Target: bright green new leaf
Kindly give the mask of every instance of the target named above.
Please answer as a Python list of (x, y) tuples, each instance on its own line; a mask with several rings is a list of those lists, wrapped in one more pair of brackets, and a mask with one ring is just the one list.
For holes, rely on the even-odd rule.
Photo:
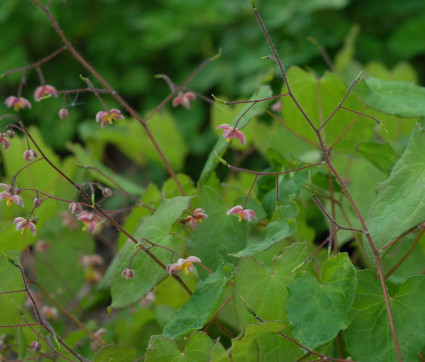
[(200, 361), (223, 362), (227, 362), (231, 360), (226, 353), (222, 345), (218, 343), (214, 343), (205, 333), (195, 332), (188, 339), (184, 347), (180, 350), (174, 341), (165, 337), (158, 335), (153, 335), (150, 340), (145, 359), (146, 362), (191, 362)]
[(382, 172), (388, 175), (394, 165), (398, 159), (397, 155), (392, 148), (388, 143), (369, 142), (365, 142), (359, 144), (357, 148), (359, 153), (369, 161)]
[[(235, 257), (229, 256), (229, 254), (237, 252), (243, 249), (246, 245), (248, 226), (248, 222), (244, 221), (238, 223), (238, 218), (233, 215), (226, 215), (227, 210), (223, 203), (221, 197), (216, 191), (209, 187), (203, 187), (199, 203), (199, 207), (205, 210), (208, 218), (199, 223), (195, 232), (195, 238), (193, 246), (193, 254), (201, 259), (203, 264), (215, 271), (221, 260), (236, 264), (237, 260)], [(203, 278), (207, 274), (201, 269), (200, 274)]]
[[(158, 283), (168, 275), (165, 271), (144, 252), (140, 251), (133, 260), (131, 268), (135, 271), (135, 277), (131, 280), (124, 279), (121, 274), (123, 270), (129, 267), (129, 263), (133, 255), (139, 248), (132, 244), (126, 244), (120, 251), (110, 266), (100, 286), (101, 287), (111, 286), (112, 302), (111, 307), (118, 308), (128, 306), (140, 299), (145, 295)], [(172, 249), (181, 253), (184, 246), (184, 240), (175, 236), (169, 234), (171, 227), (176, 220), (188, 206), (190, 197), (184, 197), (180, 196), (164, 201), (161, 205), (151, 217), (146, 219), (144, 223), (135, 232), (134, 237), (139, 240), (145, 238), (155, 243)], [(170, 252), (162, 248), (153, 248), (149, 250), (165, 265), (170, 262)]]
[[(424, 221), (425, 209), (425, 196), (424, 192), (425, 178), (425, 155), (423, 148), (425, 141), (425, 130), (421, 125), (417, 124), (412, 133), (407, 148), (393, 168), (389, 177), (379, 186), (378, 195), (375, 201), (372, 205), (366, 219), (370, 234), (375, 245), (378, 250), (383, 247), (408, 230)], [(368, 254), (370, 260), (374, 262), (372, 251), (365, 237), (363, 238), (365, 249)]]
[[(380, 283), (370, 271), (364, 270), (357, 272), (358, 285), (350, 316), (352, 320), (351, 324), (343, 333), (344, 340), (348, 350), (353, 359), (359, 361), (397, 361), (397, 358), (382, 289)], [(423, 305), (425, 297), (425, 276), (416, 276), (399, 285), (388, 285), (390, 294), (390, 305), (403, 361), (417, 361), (419, 352), (425, 347), (425, 340), (423, 334), (425, 327), (425, 311)]]
[(355, 91), (366, 104), (373, 108), (385, 113), (392, 114), (402, 117), (414, 117), (425, 116), (425, 105), (424, 101), (425, 95), (425, 88), (411, 83), (396, 81), (391, 81), (374, 78), (369, 78), (359, 82), (355, 87)]
[(300, 273), (288, 287), (289, 291), (288, 301), (286, 307), (288, 318), (291, 324), (293, 335), (305, 346), (311, 349), (314, 349), (334, 339), (341, 329), (345, 329), (349, 325), (350, 321), (348, 313), (353, 302), (357, 282), (356, 280), (354, 267), (346, 253), (341, 253), (325, 261), (321, 271), (321, 282), (319, 285), (314, 275), (306, 273)]
[(202, 328), (215, 312), (219, 306), (226, 282), (223, 266), (219, 266), (216, 272), (210, 275), (204, 280), (199, 283), (196, 290), (190, 299), (188, 303), (175, 312), (171, 321), (163, 328), (163, 336), (174, 339), (179, 336), (191, 333)]
[(298, 213), (297, 207), (294, 203), (290, 203), (287, 205), (279, 207), (274, 216), (272, 221), (265, 229), (266, 234), (264, 240), (258, 243), (254, 243), (248, 246), (244, 249), (232, 255), (236, 257), (241, 257), (251, 255), (266, 250), (278, 242), (289, 236), (293, 235), (296, 229), (296, 217)]
[(232, 358), (234, 362), (254, 362), (259, 360), (258, 343), (257, 338), (265, 334), (269, 336), (272, 334), (269, 332), (278, 332), (282, 330), (286, 327), (285, 324), (278, 322), (274, 321), (272, 322), (267, 322), (258, 324), (252, 324), (246, 325), (242, 334), (238, 337), (232, 340), (232, 349), (231, 347)]
[(285, 308), (288, 296), (288, 292), (287, 287), (301, 270), (305, 270), (308, 266), (300, 268), (293, 272), (294, 268), (302, 263), (306, 259), (310, 252), (310, 244), (306, 242), (293, 244), (283, 250), (282, 254), (274, 259), (272, 272), (268, 272), (265, 267), (251, 257), (242, 258), (234, 274), (235, 284), (233, 295), (235, 303), (236, 314), (239, 322), (240, 328), (244, 328), (247, 324), (259, 322), (247, 311), (245, 303), (241, 298), (242, 297), (259, 317), (267, 321), (277, 320), (281, 322), (287, 322)]
[[(250, 103), (245, 106), (237, 115), (229, 125), (234, 126), (240, 117), (246, 112), (247, 112), (242, 118), (238, 124), (239, 130), (244, 131), (242, 130), (253, 118), (263, 114), (271, 101), (266, 101), (255, 104), (254, 106)], [(220, 156), (223, 154), (228, 145), (225, 139), (221, 135), (216, 144), (209, 155), (207, 162), (205, 164), (200, 177), (201, 182), (208, 174), (214, 170), (218, 162), (216, 159), (216, 153)], [(260, 99), (269, 97), (273, 94), (269, 86), (261, 86), (251, 99)]]
[(95, 362), (112, 362), (110, 361), (119, 362), (127, 362), (132, 360), (136, 353), (137, 349), (129, 347), (117, 345), (109, 345), (99, 350), (95, 357)]

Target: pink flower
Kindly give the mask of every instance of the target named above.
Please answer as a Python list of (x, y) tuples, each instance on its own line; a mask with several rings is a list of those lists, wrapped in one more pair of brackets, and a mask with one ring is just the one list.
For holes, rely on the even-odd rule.
[(130, 280), (134, 278), (135, 274), (134, 270), (132, 269), (125, 269), (122, 271), (122, 275), (125, 279)]
[(246, 145), (246, 142), (245, 135), (235, 127), (233, 127), (228, 124), (222, 124), (215, 128), (218, 129), (222, 129), (224, 130), (223, 135), (227, 142), (230, 142), (231, 139), (235, 137), (240, 141), (242, 145)]
[(103, 111), (98, 112), (96, 115), (96, 122), (100, 122), (102, 129), (107, 123), (112, 124), (114, 120), (121, 119), (125, 118), (124, 117), (121, 112), (117, 109), (111, 109), (111, 110), (107, 112)]
[(46, 95), (52, 95), (53, 97), (57, 97), (57, 91), (55, 87), (51, 85), (42, 85), (38, 87), (37, 87), (35, 91), (34, 92), (34, 98), (36, 102), (38, 102)]
[(102, 257), (100, 255), (96, 254), (91, 254), (93, 255), (82, 255), (80, 258), (80, 263), (84, 266), (86, 267), (99, 265), (103, 265), (104, 262)]
[(3, 144), (5, 149), (5, 151), (9, 148), (10, 144), (9, 140), (6, 137), (3, 133), (1, 134), (0, 135), (0, 144)]
[(69, 204), (68, 208), (72, 215), (73, 214), (79, 214), (83, 211), (82, 209), (82, 205), (80, 203), (76, 202), (73, 202)]
[(230, 209), (227, 213), (227, 215), (236, 214), (239, 216), (239, 222), (240, 222), (244, 219), (248, 221), (249, 223), (254, 217), (257, 221), (257, 217), (254, 211), (250, 209), (244, 209), (241, 205), (237, 205)]
[(38, 155), (36, 151), (31, 149), (27, 150), (26, 150), (23, 155), (24, 160), (28, 161), (28, 162), (33, 160), (37, 158)]
[(69, 116), (69, 112), (68, 109), (64, 108), (61, 108), (58, 113), (60, 119), (65, 119)]
[(93, 234), (100, 230), (100, 225), (103, 220), (103, 219), (100, 215), (86, 211), (83, 211), (77, 215), (77, 220), (82, 221), (84, 226), (83, 227), (83, 231), (87, 230), (88, 227), (90, 231)]
[(281, 105), (281, 101), (280, 100), (276, 102), (271, 106), (271, 109), (276, 112), (280, 112), (282, 109)]
[(202, 261), (198, 258), (194, 256), (189, 256), (189, 257), (185, 259), (179, 258), (176, 263), (167, 265), (166, 269), (167, 271), (170, 275), (177, 272), (179, 270), (184, 270), (186, 275), (191, 271), (192, 271), (194, 266), (193, 265), (194, 262), (199, 263)]
[(35, 352), (41, 351), (40, 350), (42, 346), (40, 342), (38, 341), (33, 341), (31, 344), (31, 349)]
[(0, 193), (0, 200), (6, 200), (6, 202), (7, 206), (11, 206), (13, 203), (20, 206), (24, 207), (24, 203), (21, 197), (14, 193), (14, 189), (9, 185), (2, 183), (0, 183), (0, 187), (3, 188), (4, 191)]
[(31, 105), (29, 101), (26, 99), (22, 97), (9, 96), (5, 101), (6, 106), (10, 108), (13, 107), (15, 111), (19, 111), (19, 109), (24, 108), (30, 108), (31, 110)]
[(22, 230), (22, 235), (26, 229), (29, 229), (33, 235), (34, 237), (36, 233), (36, 228), (35, 224), (31, 221), (29, 221), (26, 219), (22, 217), (18, 217), (14, 219), (13, 224), (16, 224), (16, 230)]
[(190, 224), (190, 225), (192, 229), (196, 229), (198, 223), (202, 222), (202, 219), (208, 218), (208, 216), (203, 209), (199, 208), (198, 208), (194, 211), (193, 215), (190, 215), (183, 219), (183, 223), (186, 224)]
[(172, 103), (173, 105), (173, 107), (177, 107), (179, 104), (186, 108), (186, 109), (190, 109), (190, 101), (195, 100), (196, 98), (195, 94), (193, 92), (189, 92), (183, 93), (184, 92), (179, 92), (177, 96), (174, 98)]

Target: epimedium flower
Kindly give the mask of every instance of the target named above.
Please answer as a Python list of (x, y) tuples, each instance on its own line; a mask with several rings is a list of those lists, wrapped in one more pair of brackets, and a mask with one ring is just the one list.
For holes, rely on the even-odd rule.
[(197, 257), (193, 256), (189, 256), (189, 257), (185, 259), (181, 258), (178, 259), (176, 263), (167, 265), (166, 269), (169, 275), (174, 274), (172, 273), (177, 273), (178, 270), (184, 270), (186, 275), (194, 269), (193, 263), (201, 263), (201, 260)]
[(64, 119), (68, 118), (69, 114), (69, 112), (67, 108), (62, 108), (58, 111), (58, 115), (60, 119)]
[(107, 123), (112, 124), (114, 120), (123, 119), (124, 117), (121, 112), (117, 109), (111, 109), (111, 110), (107, 112), (105, 111), (101, 111), (96, 114), (96, 122), (100, 122), (101, 128), (103, 128)]
[(254, 211), (250, 209), (244, 209), (241, 205), (237, 205), (230, 209), (227, 213), (227, 215), (236, 214), (239, 216), (239, 222), (240, 222), (244, 219), (248, 221), (249, 223), (254, 217), (257, 221), (257, 217)]
[(11, 206), (13, 203), (20, 206), (24, 207), (24, 203), (22, 198), (18, 195), (14, 193), (14, 189), (9, 185), (2, 183), (0, 183), (0, 187), (3, 188), (4, 191), (0, 193), (0, 200), (6, 200), (6, 202), (7, 206)]
[(94, 234), (98, 231), (100, 230), (100, 225), (103, 220), (103, 218), (99, 215), (91, 212), (85, 211), (83, 211), (77, 215), (77, 220), (83, 222), (83, 229), (84, 231), (88, 229), (89, 229), (92, 234)]
[(208, 218), (208, 216), (203, 209), (199, 208), (196, 208), (193, 214), (194, 215), (190, 215), (183, 219), (183, 223), (188, 224), (190, 225), (192, 229), (196, 229), (198, 223), (202, 222), (203, 219)]
[(5, 133), (1, 133), (0, 136), (0, 144), (3, 144), (5, 149), (5, 151), (9, 148), (10, 144), (10, 143), (8, 139), (4, 134)]
[(23, 155), (24, 160), (30, 162), (28, 161), (32, 161), (38, 157), (38, 155), (36, 151), (31, 149), (27, 150), (26, 150)]
[(29, 101), (25, 98), (21, 97), (10, 96), (6, 98), (5, 103), (8, 108), (9, 108), (13, 107), (15, 111), (19, 111), (19, 109), (23, 108), (27, 108), (31, 109), (31, 105)]
[(215, 128), (218, 129), (223, 129), (223, 136), (226, 140), (228, 143), (233, 138), (237, 138), (241, 143), (242, 145), (246, 145), (246, 141), (245, 136), (237, 127), (230, 126), (229, 124), (222, 124)]
[(172, 103), (173, 105), (173, 107), (178, 107), (176, 106), (181, 105), (187, 109), (190, 109), (190, 101), (195, 100), (196, 100), (196, 97), (194, 93), (193, 92), (189, 92), (183, 93), (184, 92), (179, 92), (177, 96), (174, 98)]
[(26, 219), (22, 217), (18, 217), (14, 219), (13, 224), (15, 224), (16, 230), (22, 230), (22, 234), (24, 233), (26, 229), (29, 229), (33, 235), (34, 237), (36, 233), (36, 227), (34, 222), (32, 222), (36, 220), (29, 221)]
[(36, 102), (39, 102), (44, 96), (48, 95), (52, 95), (53, 97), (57, 97), (57, 91), (55, 87), (51, 85), (41, 85), (37, 87), (34, 92), (34, 98)]
[(127, 268), (122, 271), (122, 275), (125, 279), (130, 280), (134, 278), (135, 274), (134, 270), (132, 269)]

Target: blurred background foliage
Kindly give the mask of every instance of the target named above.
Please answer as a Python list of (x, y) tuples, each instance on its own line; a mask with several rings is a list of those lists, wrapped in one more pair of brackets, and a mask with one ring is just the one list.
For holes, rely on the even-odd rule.
[[(246, 0), (189, 0), (185, 1), (171, 0), (122, 2), (117, 0), (53, 0), (51, 9), (65, 33), (79, 51), (136, 110), (146, 116), (169, 92), (168, 85), (152, 76), (159, 73), (168, 74), (176, 84), (182, 82), (202, 61), (215, 54), (221, 48), (223, 52), (221, 58), (208, 66), (188, 85), (199, 93), (224, 95), (230, 99), (249, 97), (271, 65), (269, 61), (259, 59), (270, 51), (252, 13), (251, 4)], [(341, 48), (354, 25), (358, 26), (357, 38), (353, 39), (355, 58), (362, 64), (373, 61), (382, 67), (392, 68), (401, 61), (407, 61), (415, 67), (422, 84), (425, 74), (422, 66), (425, 52), (423, 37), (425, 25), (425, 3), (421, 0), (396, 1), (362, 0), (268, 0), (257, 3), (277, 48), (286, 66), (307, 64), (320, 75), (327, 68), (316, 46), (306, 39), (312, 37), (333, 57)], [(2, 0), (0, 7), (0, 27), (2, 31), (0, 73), (35, 62), (62, 46), (43, 13), (28, 0)], [(49, 145), (58, 151), (65, 151), (67, 141), (84, 138), (84, 132), (76, 125), (92, 119), (101, 106), (91, 94), (78, 94), (75, 98), (66, 100), (72, 115), (65, 121), (60, 121), (56, 116), (61, 104), (60, 99), (43, 102), (30, 112), (23, 110), (27, 123), (37, 123)], [(174, 113), (189, 149), (187, 153), (192, 168), (204, 157), (215, 141), (208, 124), (208, 104), (196, 101), (191, 112), (179, 108)], [(69, 54), (64, 53), (42, 67), (46, 82), (60, 89), (72, 89), (85, 87), (78, 75), (87, 73)], [(0, 84), (1, 99), (16, 93), (21, 74), (15, 73), (4, 78)], [(27, 82), (22, 95), (29, 99), (39, 82), (35, 69), (27, 73)], [(111, 100), (105, 97), (109, 107), (115, 106)], [(275, 83), (279, 92), (280, 82), (278, 76)]]

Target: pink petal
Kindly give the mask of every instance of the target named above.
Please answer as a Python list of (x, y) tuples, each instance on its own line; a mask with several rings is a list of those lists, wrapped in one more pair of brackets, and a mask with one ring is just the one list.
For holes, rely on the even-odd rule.
[(227, 215), (235, 214), (239, 214), (239, 213), (243, 212), (243, 209), (241, 205), (237, 205), (230, 209), (227, 213)]
[(185, 93), (184, 97), (188, 100), (196, 100), (196, 95), (192, 92), (188, 92), (186, 93)]
[(217, 125), (216, 129), (228, 129), (232, 127), (228, 124), (222, 124), (218, 126)]
[(12, 107), (17, 103), (18, 99), (18, 98), (14, 96), (10, 96), (6, 98), (5, 102), (6, 106), (10, 108), (11, 107)]
[(242, 145), (246, 145), (246, 141), (245, 136), (241, 131), (236, 130), (235, 133), (235, 137), (240, 141)]

